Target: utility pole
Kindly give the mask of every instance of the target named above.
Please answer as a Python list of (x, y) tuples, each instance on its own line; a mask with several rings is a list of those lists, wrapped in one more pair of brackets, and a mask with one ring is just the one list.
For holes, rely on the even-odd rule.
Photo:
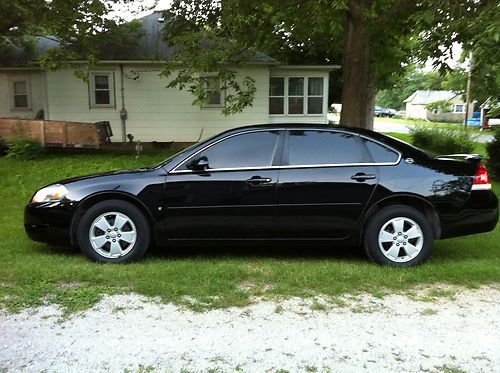
[(467, 121), (469, 114), (469, 108), (471, 97), (471, 85), (472, 69), (473, 65), (472, 52), (470, 52), (469, 57), (469, 68), (467, 80), (466, 95), (466, 105), (465, 112), (464, 125), (464, 129), (467, 130)]

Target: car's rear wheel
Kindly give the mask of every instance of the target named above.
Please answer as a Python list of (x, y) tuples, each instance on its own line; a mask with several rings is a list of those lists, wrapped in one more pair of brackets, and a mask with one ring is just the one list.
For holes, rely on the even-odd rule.
[(421, 212), (411, 207), (402, 205), (394, 205), (382, 209), (375, 214), (367, 223), (364, 237), (364, 245), (365, 251), (369, 258), (380, 264), (401, 267), (405, 267), (417, 265), (422, 263), (431, 255), (433, 247), (433, 236), (431, 227), (428, 221)]
[(95, 261), (111, 263), (122, 263), (137, 260), (143, 256), (149, 246), (150, 240), (150, 230), (148, 222), (143, 213), (133, 205), (127, 202), (119, 200), (110, 200), (95, 204), (84, 214), (79, 224), (77, 236), (79, 245), (82, 251), (86, 256)]

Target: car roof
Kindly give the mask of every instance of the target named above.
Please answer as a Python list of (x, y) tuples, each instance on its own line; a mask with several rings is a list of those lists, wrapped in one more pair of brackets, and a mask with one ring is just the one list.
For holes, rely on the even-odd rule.
[(339, 130), (365, 136), (381, 142), (391, 147), (417, 158), (427, 158), (429, 157), (425, 152), (418, 148), (401, 140), (392, 137), (387, 135), (376, 132), (372, 130), (356, 127), (351, 127), (317, 123), (274, 123), (272, 124), (258, 124), (245, 126), (231, 129), (220, 134), (221, 135), (233, 134), (255, 129), (295, 129), (293, 128), (302, 129), (306, 128), (312, 130), (317, 129), (322, 130), (326, 129)]

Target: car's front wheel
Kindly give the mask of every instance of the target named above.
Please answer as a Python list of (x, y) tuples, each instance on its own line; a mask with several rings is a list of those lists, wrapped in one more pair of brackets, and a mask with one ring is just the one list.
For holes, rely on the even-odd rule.
[(133, 205), (127, 202), (119, 200), (110, 200), (98, 203), (91, 207), (83, 216), (79, 224), (77, 236), (79, 245), (82, 251), (86, 256), (95, 261), (111, 263), (120, 263), (129, 262), (141, 258), (146, 251), (150, 242), (150, 230), (148, 222), (143, 213)]
[(365, 232), (364, 239), (364, 245), (365, 251), (370, 259), (380, 264), (401, 267), (405, 267), (417, 265), (422, 263), (431, 255), (433, 247), (433, 236), (431, 227), (428, 221), (421, 212), (411, 207), (402, 205), (395, 205), (383, 208), (379, 211), (368, 221)]

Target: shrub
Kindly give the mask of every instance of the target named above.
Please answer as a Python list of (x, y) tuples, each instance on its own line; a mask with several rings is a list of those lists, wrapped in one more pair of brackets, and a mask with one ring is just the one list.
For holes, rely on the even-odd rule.
[(491, 172), (493, 177), (500, 180), (500, 127), (495, 132), (493, 141), (487, 144), (486, 148), (488, 153), (488, 163), (487, 161), (489, 171)]
[(440, 154), (465, 153), (471, 153), (474, 148), (474, 143), (472, 135), (466, 131), (447, 128), (443, 128), (420, 126), (416, 126), (410, 130), (412, 136), (414, 145), (425, 149), (433, 153)]
[(22, 159), (35, 159), (40, 157), (44, 154), (45, 150), (41, 143), (30, 139), (23, 138), (15, 139), (9, 147), (7, 153), (7, 157)]

